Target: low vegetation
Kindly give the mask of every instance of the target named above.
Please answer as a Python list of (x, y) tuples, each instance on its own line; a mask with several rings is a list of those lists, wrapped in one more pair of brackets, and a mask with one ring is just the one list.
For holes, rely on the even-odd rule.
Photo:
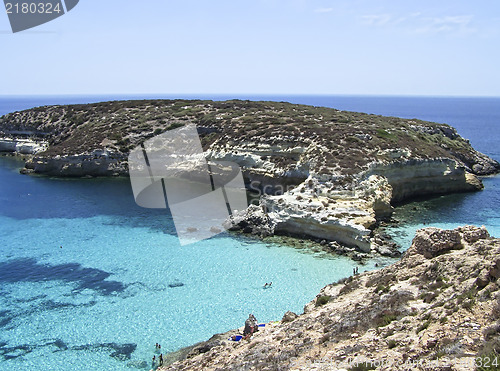
[(308, 147), (307, 153), (295, 156), (271, 155), (268, 160), (284, 170), (293, 168), (306, 156), (316, 172), (322, 174), (339, 172), (345, 175), (356, 174), (374, 160), (391, 161), (394, 147), (403, 148), (413, 155), (421, 158), (454, 157), (463, 160), (470, 157), (471, 148), (468, 142), (456, 134), (455, 130), (447, 125), (421, 121), (342, 111), (334, 109), (278, 102), (187, 100), (137, 100), (40, 107), (8, 114), (0, 118), (0, 136), (11, 136), (21, 132), (50, 139), (50, 147), (44, 155), (48, 156), (76, 154), (105, 148), (126, 156), (131, 149), (154, 136), (187, 124), (194, 124), (198, 127), (204, 148), (223, 146), (231, 142), (291, 146), (301, 145)]

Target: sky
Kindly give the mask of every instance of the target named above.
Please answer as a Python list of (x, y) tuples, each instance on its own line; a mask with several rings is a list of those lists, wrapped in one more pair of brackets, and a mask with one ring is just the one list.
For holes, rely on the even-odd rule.
[(0, 13), (0, 95), (127, 94), (294, 94), (477, 96), (500, 96), (500, 2), (496, 0), (465, 1), (461, 0), (348, 0), (344, 1), (322, 0), (211, 0), (81, 0), (73, 10), (61, 17), (33, 29), (13, 34), (6, 13)]

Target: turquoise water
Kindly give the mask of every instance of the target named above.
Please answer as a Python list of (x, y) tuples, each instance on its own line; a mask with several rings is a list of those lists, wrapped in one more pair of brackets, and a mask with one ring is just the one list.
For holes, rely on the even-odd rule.
[[(150, 365), (155, 343), (160, 341), (164, 353), (209, 338), (212, 334), (241, 326), (251, 311), (261, 323), (279, 319), (288, 309), (299, 313), (324, 285), (351, 274), (354, 263), (342, 257), (336, 258), (276, 244), (268, 244), (226, 234), (191, 245), (181, 247), (174, 233), (171, 219), (166, 211), (143, 209), (135, 205), (128, 180), (122, 179), (65, 180), (18, 175), (19, 161), (0, 157), (0, 370), (36, 369), (43, 370), (127, 370), (136, 366)], [(263, 97), (242, 98), (290, 101), (379, 114), (421, 118), (451, 124), (479, 150), (500, 160), (500, 99), (361, 97)], [(408, 246), (416, 229), (427, 226), (452, 227), (465, 224), (485, 225), (493, 235), (500, 237), (500, 177), (484, 178), (485, 190), (477, 193), (443, 196), (397, 207), (394, 217), (401, 222), (388, 229), (404, 247)], [(0, 99), (0, 114), (44, 104), (89, 102), (113, 99), (122, 97), (33, 97)], [(272, 280), (272, 289), (263, 290), (262, 285)], [(373, 269), (373, 261), (359, 270)]]
[[(128, 180), (67, 180), (22, 176), (17, 173), (18, 162), (7, 159), (0, 159), (0, 237), (2, 254), (0, 264), (0, 370), (29, 369), (58, 370), (68, 369), (109, 370), (129, 369), (133, 362), (149, 361), (153, 354), (152, 345), (159, 341), (164, 351), (172, 351), (208, 338), (213, 334), (241, 326), (251, 311), (262, 322), (280, 319), (287, 309), (301, 313), (304, 307), (324, 285), (352, 273), (353, 262), (344, 258), (333, 258), (274, 244), (270, 245), (228, 235), (181, 247), (173, 231), (171, 220), (167, 212), (142, 209), (134, 204)], [(270, 281), (274, 283), (271, 289), (262, 289), (263, 284)], [(360, 270), (374, 268), (372, 262)]]
[(500, 176), (483, 178), (484, 190), (479, 192), (468, 194), (457, 194), (437, 197), (404, 204), (397, 207), (392, 217), (400, 222), (386, 229), (405, 250), (410, 246), (416, 230), (427, 227), (435, 227), (449, 229), (468, 224), (480, 226), (486, 226), (490, 234), (495, 237), (500, 237)]

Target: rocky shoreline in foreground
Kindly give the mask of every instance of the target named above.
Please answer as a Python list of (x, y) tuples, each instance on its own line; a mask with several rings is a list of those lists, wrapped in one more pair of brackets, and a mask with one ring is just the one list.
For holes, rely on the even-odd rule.
[(238, 329), (213, 336), (210, 340), (182, 350), (165, 358), (173, 363), (159, 369), (164, 370), (309, 370), (313, 369), (330, 370), (370, 369), (387, 370), (402, 369), (451, 370), (473, 369), (487, 363), (499, 362), (500, 342), (500, 239), (491, 238), (485, 228), (466, 226), (451, 230), (428, 228), (418, 231), (410, 248), (398, 262), (379, 270), (355, 275), (324, 287), (314, 300), (305, 306), (303, 314), (286, 313), (281, 321), (268, 324), (248, 340), (232, 341), (228, 339), (243, 329)]

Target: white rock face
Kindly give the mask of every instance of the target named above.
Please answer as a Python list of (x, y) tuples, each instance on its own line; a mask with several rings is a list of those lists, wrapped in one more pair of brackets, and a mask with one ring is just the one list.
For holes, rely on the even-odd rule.
[[(392, 202), (427, 194), (434, 194), (481, 189), (481, 183), (475, 176), (467, 172), (454, 161), (449, 159), (432, 159), (430, 160), (406, 160), (383, 164), (379, 163), (372, 164), (369, 170), (357, 175), (349, 184), (343, 184), (335, 181), (334, 177), (327, 178), (323, 176), (310, 175), (304, 182), (280, 195), (262, 195), (260, 202), (259, 214), (265, 209), (270, 229), (276, 232), (285, 232), (338, 242), (345, 245), (355, 247), (365, 252), (371, 252), (371, 229), (375, 226), (377, 219), (389, 217), (393, 212)], [(251, 211), (246, 217), (252, 220)]]
[(121, 158), (110, 156), (97, 156), (90, 154), (83, 154), (74, 156), (56, 156), (52, 158), (34, 158), (26, 163), (26, 168), (32, 170), (36, 173), (48, 174), (62, 176), (78, 177), (90, 175), (91, 176), (109, 176), (126, 175), (128, 170)]
[(48, 148), (48, 143), (45, 141), (36, 141), (28, 139), (16, 139), (0, 138), (0, 152), (16, 152), (22, 154), (34, 154), (42, 152)]
[[(314, 159), (307, 154), (318, 148), (313, 144), (270, 144), (242, 143), (237, 145), (215, 146), (206, 154), (210, 160), (235, 162), (242, 167), (248, 187), (262, 195), (259, 208), (251, 209), (238, 219), (244, 230), (250, 230), (254, 233), (284, 232), (337, 242), (369, 253), (372, 249), (372, 230), (378, 219), (389, 217), (393, 209), (390, 203), (422, 195), (468, 191), (481, 188), (480, 181), (454, 160), (445, 158), (425, 159), (409, 159), (410, 153), (400, 149), (393, 151), (393, 161), (372, 163), (367, 170), (350, 177), (334, 173), (328, 174), (311, 173)], [(125, 175), (128, 169), (121, 158), (104, 149), (72, 156), (34, 159), (26, 165), (35, 172), (66, 176), (78, 176), (89, 175), (98, 176)], [(41, 148), (39, 143), (16, 141), (16, 151), (24, 153), (35, 153)], [(290, 160), (293, 166), (282, 166), (271, 161), (271, 157), (276, 158), (277, 154), (285, 161)], [(12, 148), (12, 143), (2, 141), (0, 147)], [(266, 215), (252, 215), (257, 211)], [(244, 219), (250, 221), (246, 224), (240, 222)]]
[[(248, 174), (262, 174), (270, 177), (275, 176), (290, 178), (299, 178), (304, 179), (308, 177), (309, 173), (309, 164), (300, 162), (300, 156), (308, 150), (308, 146), (278, 144), (272, 145), (261, 143), (256, 144), (250, 143), (247, 145), (243, 143), (235, 147), (227, 145), (224, 148), (218, 147), (207, 152), (207, 158), (217, 161), (228, 161), (236, 163)], [(285, 172), (274, 163), (269, 160), (270, 156), (275, 156), (276, 154), (294, 161), (297, 161), (297, 165), (291, 170)]]
[(270, 219), (275, 226), (275, 231), (307, 235), (313, 237), (337, 242), (358, 248), (365, 252), (370, 252), (371, 247), (370, 242), (371, 227), (376, 223), (377, 210), (384, 215), (390, 212), (391, 187), (383, 177), (372, 175), (367, 179), (356, 184), (354, 190), (348, 191), (341, 189), (335, 189), (331, 183), (325, 182), (320, 182), (312, 176), (293, 190), (278, 196), (266, 196), (261, 199), (261, 203), (267, 211)]
[(464, 191), (471, 191), (477, 189), (479, 182), (475, 176), (467, 172), (464, 167), (458, 165), (456, 161), (449, 159), (413, 159), (409, 160), (399, 161), (388, 164), (373, 163), (365, 174), (368, 175), (374, 174), (385, 177), (393, 189), (392, 196), (392, 202), (396, 202), (418, 196), (434, 194), (441, 194)]

